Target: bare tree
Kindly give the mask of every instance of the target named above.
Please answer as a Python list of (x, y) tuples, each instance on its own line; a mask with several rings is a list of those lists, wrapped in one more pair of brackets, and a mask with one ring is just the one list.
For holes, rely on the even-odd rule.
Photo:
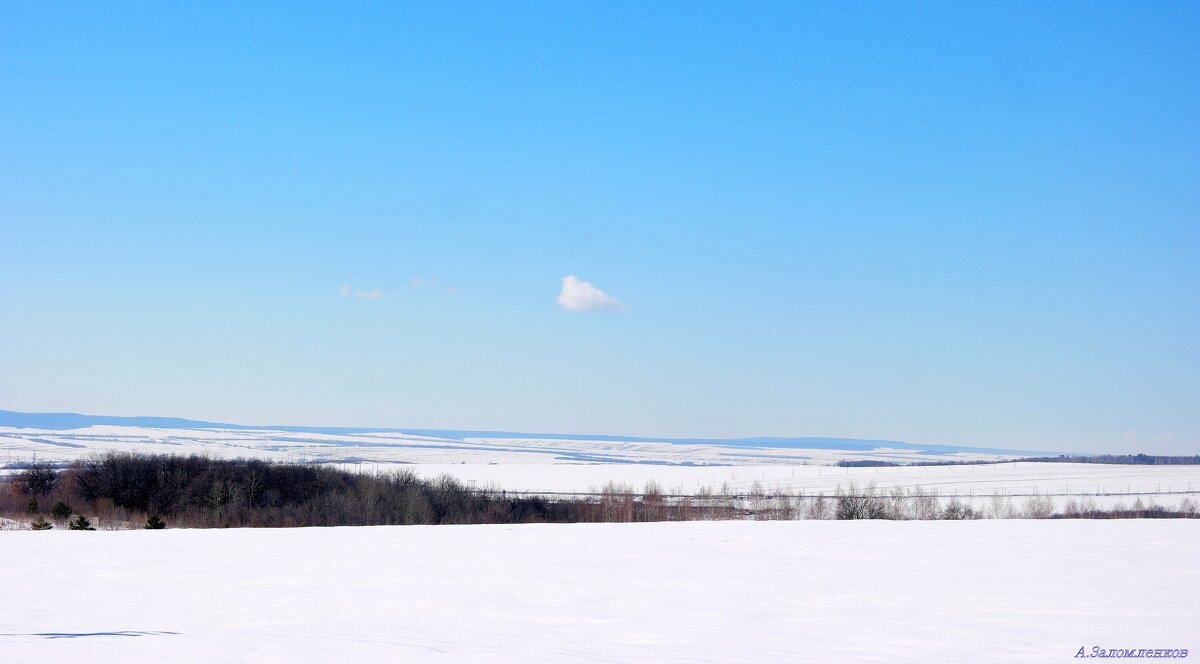
[(909, 490), (912, 518), (923, 520), (934, 520), (939, 518), (941, 510), (940, 503), (936, 490), (931, 491), (927, 491), (918, 486)]
[(1062, 514), (1066, 518), (1080, 518), (1080, 508), (1077, 502), (1074, 498), (1069, 498), (1064, 505)]
[(964, 503), (956, 497), (952, 497), (941, 514), (942, 518), (948, 520), (963, 520), (978, 519), (982, 517), (981, 513), (977, 511), (969, 504)]
[(818, 493), (817, 495), (810, 498), (806, 516), (808, 519), (819, 520), (829, 519), (831, 516), (831, 509), (830, 500), (825, 497), (823, 493)]
[(51, 492), (58, 480), (58, 471), (48, 462), (34, 462), (26, 469), (17, 475), (17, 485), (19, 490), (26, 495), (41, 496)]
[(897, 520), (901, 520), (909, 518), (909, 511), (904, 489), (899, 486), (893, 486), (888, 492), (886, 505), (887, 515), (887, 519)]
[(1048, 496), (1041, 496), (1035, 491), (1034, 495), (1030, 496), (1026, 501), (1023, 510), (1023, 517), (1029, 519), (1045, 519), (1050, 517), (1053, 513), (1054, 507), (1053, 500)]
[(634, 520), (634, 492), (631, 486), (623, 484), (617, 484), (610, 481), (602, 488), (600, 502), (603, 522), (630, 522)]
[(643, 507), (643, 520), (648, 521), (659, 521), (664, 520), (665, 514), (663, 493), (660, 485), (655, 480), (649, 480), (644, 487), (642, 499)]
[(873, 483), (860, 490), (851, 481), (848, 491), (843, 492), (839, 485), (836, 495), (835, 516), (838, 520), (873, 519), (882, 519), (887, 518), (887, 511), (883, 499), (876, 495), (875, 487)]
[(1197, 503), (1197, 501), (1189, 497), (1185, 497), (1180, 501), (1179, 512), (1188, 518), (1196, 518), (1200, 508)]

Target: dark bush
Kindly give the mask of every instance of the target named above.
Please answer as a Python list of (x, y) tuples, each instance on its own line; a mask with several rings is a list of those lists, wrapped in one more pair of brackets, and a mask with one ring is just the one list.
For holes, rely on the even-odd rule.
[(357, 474), (317, 465), (275, 464), (257, 460), (222, 460), (196, 456), (153, 456), (124, 453), (110, 453), (77, 465), (68, 475), (80, 497), (93, 506), (110, 502), (113, 508), (173, 519), (177, 523), (203, 527), (240, 526), (268, 527), (354, 525), (504, 523), (544, 521), (580, 521), (592, 518), (584, 501), (552, 501), (535, 497), (512, 498), (470, 488), (448, 475), (426, 481), (409, 470), (378, 474)]
[(877, 495), (873, 486), (858, 492), (852, 483), (848, 492), (843, 494), (840, 490), (836, 496), (835, 511), (835, 518), (839, 520), (874, 519), (888, 519), (888, 512), (886, 502), (882, 497)]
[(87, 530), (91, 531), (95, 529), (84, 515), (80, 514), (74, 519), (69, 522), (68, 525), (69, 530)]
[(53, 507), (51, 511), (51, 516), (56, 520), (64, 520), (69, 518), (73, 512), (72, 508), (69, 505), (62, 501), (58, 501)]
[(51, 464), (43, 462), (39, 463), (35, 462), (25, 470), (17, 474), (17, 486), (22, 493), (36, 496), (48, 494), (53, 490), (58, 478), (58, 472)]
[(953, 498), (946, 506), (942, 513), (941, 518), (948, 520), (963, 520), (980, 519), (984, 515), (968, 504), (961, 503), (957, 498)]

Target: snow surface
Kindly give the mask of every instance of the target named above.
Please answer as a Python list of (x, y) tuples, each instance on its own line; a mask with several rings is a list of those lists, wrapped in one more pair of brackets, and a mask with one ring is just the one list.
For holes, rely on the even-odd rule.
[(64, 430), (0, 427), (0, 455), (8, 463), (36, 458), (53, 461), (70, 461), (92, 453), (112, 450), (170, 454), (203, 453), (225, 458), (248, 457), (286, 461), (360, 463), (371, 465), (406, 463), (510, 463), (514, 464), (621, 463), (751, 465), (770, 464), (831, 464), (841, 459), (871, 459), (903, 462), (919, 460), (967, 460), (1007, 458), (1003, 455), (966, 452), (952, 453), (882, 448), (858, 450), (774, 447), (749, 444), (727, 445), (624, 440), (488, 437), (446, 438), (389, 432), (345, 434), (235, 429), (172, 429), (132, 426), (96, 425), (80, 429)]
[(988, 521), (967, 522), (715, 522), (498, 526), (434, 526), (268, 530), (64, 531), (0, 533), (0, 660), (16, 662), (384, 662), (411, 661), (529, 662), (1069, 662), (1080, 648), (1200, 648), (1200, 520)]

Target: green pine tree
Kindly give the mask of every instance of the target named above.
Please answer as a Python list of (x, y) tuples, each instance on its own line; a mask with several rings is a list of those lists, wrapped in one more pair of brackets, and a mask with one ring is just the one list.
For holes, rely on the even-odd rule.
[(32, 530), (40, 531), (43, 530), (48, 530), (53, 528), (53, 525), (45, 520), (43, 516), (39, 516), (36, 520), (31, 523)]
[(68, 527), (71, 530), (95, 530), (95, 529), (84, 515), (80, 514), (73, 520), (69, 522)]
[(51, 511), (52, 517), (56, 520), (64, 520), (69, 518), (73, 511), (71, 507), (62, 501), (58, 501), (53, 507)]
[(166, 529), (166, 523), (157, 514), (153, 514), (148, 519), (143, 529)]

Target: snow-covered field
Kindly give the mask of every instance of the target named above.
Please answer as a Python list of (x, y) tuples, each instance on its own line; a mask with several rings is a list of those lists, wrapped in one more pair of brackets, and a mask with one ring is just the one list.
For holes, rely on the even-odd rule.
[(399, 661), (588, 662), (1069, 662), (1080, 648), (1200, 648), (1200, 522), (1189, 520), (1046, 521), (987, 521), (966, 522), (691, 522), (687, 523), (397, 527), (315, 529), (0, 533), (0, 660), (15, 662), (395, 662)]
[[(399, 463), (451, 464), (456, 463), (551, 464), (574, 463), (630, 463), (722, 465), (801, 464), (831, 464), (841, 459), (869, 459), (902, 462), (921, 460), (965, 460), (1005, 458), (1003, 454), (933, 451), (869, 446), (864, 449), (785, 447), (740, 443), (732, 445), (637, 440), (598, 440), (593, 438), (499, 437), (470, 436), (444, 437), (394, 432), (356, 433), (321, 433), (255, 429), (184, 429), (131, 426), (96, 425), (66, 430), (0, 427), (0, 458), (10, 463), (36, 457), (52, 461), (70, 461), (95, 451), (120, 450), (167, 454), (201, 453), (225, 458), (248, 457), (286, 461), (388, 465)], [(816, 439), (835, 444), (837, 439)]]
[(758, 486), (767, 492), (785, 491), (810, 495), (874, 483), (879, 489), (902, 487), (976, 500), (978, 508), (992, 495), (1011, 496), (1016, 504), (1033, 493), (1054, 495), (1059, 508), (1070, 497), (1090, 496), (1099, 507), (1130, 506), (1137, 498), (1174, 508), (1184, 496), (1200, 497), (1200, 466), (1137, 466), (1047, 463), (1009, 463), (990, 465), (859, 468), (837, 468), (830, 465), (841, 459), (872, 459), (893, 461), (995, 459), (1003, 455), (962, 452), (951, 454), (881, 448), (863, 450), (740, 446), (616, 440), (462, 437), (456, 438), (389, 432), (349, 434), (224, 429), (177, 429), (98, 425), (79, 429), (58, 430), (0, 427), (0, 460), (7, 465), (36, 459), (63, 462), (110, 450), (182, 454), (197, 453), (226, 458), (260, 458), (281, 461), (334, 464), (346, 470), (368, 472), (405, 467), (429, 478), (445, 472), (475, 486), (525, 492), (588, 492), (613, 482), (640, 490), (653, 480), (668, 494), (694, 494), (702, 491), (744, 493)]

